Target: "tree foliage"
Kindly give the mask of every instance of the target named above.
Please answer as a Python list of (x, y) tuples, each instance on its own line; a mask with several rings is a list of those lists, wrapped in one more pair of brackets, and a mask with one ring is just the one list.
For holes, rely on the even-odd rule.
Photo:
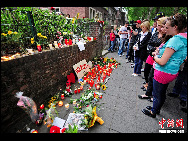
[(133, 20), (135, 21), (139, 19), (142, 20), (147, 19), (151, 21), (156, 15), (159, 12), (164, 12), (165, 14), (165, 16), (169, 16), (173, 15), (177, 13), (181, 13), (187, 16), (187, 7), (124, 7), (128, 12), (127, 16), (129, 21)]

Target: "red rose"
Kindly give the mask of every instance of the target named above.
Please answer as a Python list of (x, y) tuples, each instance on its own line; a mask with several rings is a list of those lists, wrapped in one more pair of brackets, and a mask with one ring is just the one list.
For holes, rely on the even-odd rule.
[(50, 129), (50, 133), (60, 133), (60, 128), (56, 126), (52, 126)]

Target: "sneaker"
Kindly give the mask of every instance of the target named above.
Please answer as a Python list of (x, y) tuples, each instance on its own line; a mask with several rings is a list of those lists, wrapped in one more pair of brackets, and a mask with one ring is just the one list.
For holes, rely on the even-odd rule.
[(119, 55), (120, 58), (122, 55)]
[(144, 68), (140, 70), (142, 71), (140, 72), (144, 72)]
[(124, 56), (124, 54), (121, 55)]
[(134, 74), (135, 77), (139, 75), (138, 74)]
[(136, 73), (131, 74), (134, 76), (135, 74)]

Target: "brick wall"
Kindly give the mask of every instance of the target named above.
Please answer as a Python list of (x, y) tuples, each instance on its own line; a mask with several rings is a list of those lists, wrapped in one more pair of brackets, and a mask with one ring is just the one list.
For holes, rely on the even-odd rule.
[(86, 17), (85, 12), (85, 7), (60, 7), (60, 11), (64, 13), (65, 14), (70, 14), (70, 18), (71, 18), (75, 17), (78, 12), (79, 14), (79, 18), (81, 18)]
[(101, 30), (101, 27), (99, 27), (99, 23), (92, 23), (90, 29), (90, 34), (98, 39), (95, 41), (89, 42), (85, 44), (86, 50), (80, 51), (77, 45), (75, 45), (68, 47), (51, 51), (44, 52), (39, 54), (32, 55), (16, 59), (5, 62), (1, 62), (1, 132), (15, 132), (23, 126), (25, 126), (23, 120), (25, 119), (30, 120), (28, 115), (20, 108), (17, 105), (18, 99), (14, 96), (16, 92), (20, 91), (24, 91), (24, 96), (27, 96), (33, 99), (36, 103), (38, 108), (42, 103), (44, 103), (46, 99), (52, 96), (58, 92), (59, 88), (65, 88), (65, 84), (67, 80), (66, 76), (72, 72), (74, 72), (73, 65), (84, 59), (87, 61), (91, 60), (96, 56), (102, 56), (102, 32), (99, 33), (94, 31), (97, 29)]

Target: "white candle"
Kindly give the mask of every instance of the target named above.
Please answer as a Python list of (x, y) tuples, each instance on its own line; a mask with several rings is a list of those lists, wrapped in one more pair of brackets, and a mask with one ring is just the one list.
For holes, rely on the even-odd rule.
[(77, 43), (76, 42), (74, 38), (73, 40), (73, 44)]
[(49, 44), (50, 49), (53, 50), (52, 44)]
[(76, 100), (73, 101), (73, 106), (76, 106)]
[(57, 43), (56, 45), (55, 43), (55, 48), (59, 48)]
[(89, 37), (91, 38), (91, 41), (93, 41), (93, 37)]
[(54, 45), (57, 44), (57, 41), (54, 41)]

